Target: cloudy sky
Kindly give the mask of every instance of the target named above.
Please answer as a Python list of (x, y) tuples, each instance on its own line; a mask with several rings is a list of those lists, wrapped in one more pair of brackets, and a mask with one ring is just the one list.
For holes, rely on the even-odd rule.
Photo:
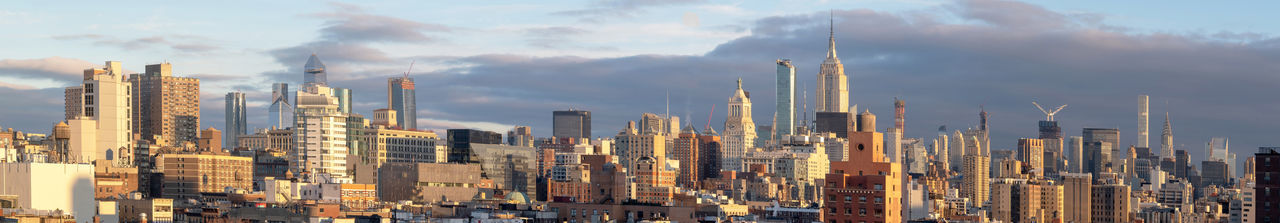
[(812, 95), (818, 65), (826, 51), (829, 15), (833, 14), (837, 46), (850, 78), (852, 103), (880, 115), (880, 126), (891, 126), (893, 97), (907, 101), (907, 137), (932, 137), (940, 124), (955, 129), (976, 125), (979, 105), (990, 111), (994, 149), (1013, 149), (1017, 138), (1036, 136), (1036, 121), (1045, 117), (1030, 104), (1070, 105), (1057, 116), (1067, 135), (1079, 135), (1083, 127), (1120, 128), (1123, 145), (1136, 143), (1138, 94), (1151, 94), (1151, 144), (1157, 145), (1164, 113), (1171, 113), (1177, 147), (1203, 158), (1205, 143), (1212, 136), (1230, 137), (1233, 151), (1245, 158), (1259, 146), (1275, 146), (1280, 109), (1274, 89), (1280, 82), (1280, 40), (1274, 14), (1256, 4), (1214, 5), (1193, 1), (1162, 1), (1159, 5), (1108, 1), (954, 1), (908, 0), (808, 1), (591, 0), (585, 1), (492, 1), (440, 4), (414, 1), (344, 2), (279, 1), (239, 3), (211, 1), (170, 4), (96, 1), (54, 5), (50, 3), (0, 3), (0, 105), (0, 127), (46, 133), (62, 116), (62, 88), (77, 83), (80, 70), (118, 59), (130, 70), (141, 71), (145, 64), (172, 62), (176, 75), (202, 79), (202, 124), (223, 128), (223, 95), (230, 90), (249, 94), (250, 127), (264, 127), (270, 82), (300, 83), (306, 56), (315, 52), (328, 65), (331, 85), (354, 89), (359, 114), (385, 107), (386, 78), (401, 75), (416, 61), (410, 76), (417, 80), (420, 125), (431, 129), (474, 128), (504, 131), (514, 125), (533, 125), (536, 136), (549, 136), (552, 110), (575, 108), (593, 111), (595, 136), (610, 136), (644, 112), (663, 113), (665, 92), (669, 92), (671, 113), (696, 126), (723, 127), (725, 103), (740, 76), (755, 96), (755, 117), (772, 117), (774, 60), (789, 57), (797, 66), (799, 84)]

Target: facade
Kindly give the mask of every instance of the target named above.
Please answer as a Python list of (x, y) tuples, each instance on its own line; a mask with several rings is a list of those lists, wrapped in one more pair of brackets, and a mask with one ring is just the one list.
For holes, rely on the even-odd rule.
[(721, 138), (712, 129), (708, 129), (698, 136), (698, 143), (699, 141), (698, 151), (699, 155), (697, 161), (698, 170), (697, 179), (700, 182), (707, 179), (720, 177), (720, 169), (721, 165), (720, 158), (722, 145)]
[(492, 188), (506, 192), (518, 192), (523, 193), (530, 198), (537, 198), (542, 192), (538, 191), (536, 181), (539, 174), (536, 153), (532, 147), (520, 147), (497, 144), (471, 144), (471, 151), (475, 154), (476, 160), (481, 166), (483, 175), (488, 177), (493, 183)]
[(1273, 222), (1280, 221), (1280, 193), (1275, 192), (1280, 190), (1280, 147), (1261, 147), (1255, 155), (1255, 170), (1258, 177), (1253, 187), (1254, 195), (1254, 217), (1252, 222)]
[(1101, 185), (1094, 185), (1092, 189), (1092, 222), (1130, 222), (1130, 188), (1122, 184), (1103, 184)]
[(817, 76), (816, 107), (816, 112), (857, 112), (849, 110), (849, 83), (843, 65), (838, 57), (835, 45), (834, 34), (834, 26), (832, 26), (831, 33), (829, 40), (829, 47), (826, 58), (820, 66), (820, 71)]
[[(394, 129), (374, 128), (352, 130), (357, 145), (352, 148), (360, 148), (355, 153), (357, 158), (347, 162), (355, 161), (359, 164), (366, 164), (375, 169), (388, 163), (445, 163), (445, 145), (434, 132)], [(356, 176), (358, 182), (373, 182), (373, 176)]]
[(1061, 175), (1063, 179), (1063, 198), (1064, 218), (1063, 222), (1070, 223), (1092, 222), (1092, 195), (1093, 179), (1091, 174), (1085, 173), (1066, 173)]
[(687, 188), (698, 188), (697, 183), (702, 179), (699, 179), (700, 173), (700, 147), (702, 143), (698, 140), (701, 138), (692, 126), (687, 126), (682, 131), (674, 140), (671, 150), (673, 158), (679, 162), (679, 171), (677, 175), (676, 185)]
[(289, 95), (289, 87), (287, 83), (274, 83), (272, 86), (272, 90), (271, 103), (269, 109), (268, 125), (269, 123), (273, 129), (282, 129), (292, 127), (293, 123), (294, 106), (290, 99), (293, 99)]
[(1083, 141), (1086, 153), (1083, 162), (1086, 163), (1084, 172), (1094, 173), (1096, 176), (1100, 173), (1107, 172), (1106, 168), (1111, 167), (1112, 155), (1119, 144), (1119, 130), (1110, 128), (1084, 128), (1082, 133)]
[(1052, 182), (1021, 179), (1010, 179), (1006, 178), (993, 180), (991, 187), (991, 200), (990, 213), (992, 220), (1007, 222), (1058, 222), (1062, 220), (1063, 209), (1062, 202), (1062, 186), (1052, 184)]
[(222, 193), (227, 188), (232, 188), (249, 190), (253, 188), (253, 158), (223, 155), (197, 154), (162, 154), (157, 160), (158, 171), (164, 173), (163, 183), (163, 191), (165, 196), (171, 198), (196, 198), (202, 193)]
[(774, 128), (776, 130), (774, 134), (771, 138), (776, 139), (786, 135), (791, 135), (795, 129), (795, 112), (796, 94), (795, 67), (789, 59), (780, 59), (776, 61), (777, 65), (776, 100), (776, 118)]
[(171, 65), (167, 63), (146, 65), (146, 73), (137, 75), (132, 75), (128, 78), (132, 85), (133, 129), (145, 139), (150, 140), (157, 144), (172, 146), (179, 146), (187, 142), (195, 142), (198, 136), (200, 120), (200, 82), (197, 78), (175, 77), (171, 75)]
[(722, 136), (723, 141), (720, 158), (722, 171), (744, 171), (743, 164), (743, 160), (748, 150), (754, 146), (756, 138), (755, 124), (752, 117), (751, 101), (749, 97), (749, 93), (743, 90), (741, 80), (739, 78), (737, 88), (734, 93), (730, 98), (728, 104), (727, 118), (725, 122), (724, 132)]
[(515, 126), (512, 130), (508, 132), (507, 141), (507, 145), (527, 147), (534, 147), (534, 137), (532, 133), (531, 127), (527, 126)]
[(975, 207), (982, 207), (984, 202), (988, 201), (989, 195), (989, 173), (990, 157), (976, 154), (970, 154), (963, 157), (961, 174), (963, 175), (962, 184), (960, 190), (960, 197), (969, 199)]
[(553, 136), (557, 138), (591, 138), (591, 111), (569, 109), (571, 110), (557, 111), (553, 111)]
[[(117, 205), (118, 214), (120, 222), (155, 222), (159, 223), (174, 222), (174, 204), (173, 199), (163, 198), (152, 198), (148, 199), (122, 199), (114, 200)], [(141, 218), (145, 215), (145, 219)]]
[[(75, 98), (68, 98), (65, 102), (69, 110), (76, 110), (79, 115), (68, 120), (71, 130), (70, 155), (69, 160), (77, 162), (88, 162), (98, 160), (113, 160), (127, 156), (122, 152), (132, 147), (134, 130), (132, 109), (131, 84), (125, 80), (125, 74), (120, 62), (116, 61), (107, 61), (105, 69), (93, 68), (84, 70), (84, 78), (81, 86), (69, 88), (65, 91), (81, 90), (77, 92), (66, 93), (67, 96), (79, 96)], [(66, 115), (72, 115), (71, 111)]]
[(826, 207), (822, 217), (828, 222), (902, 222), (904, 218), (902, 210), (902, 180), (903, 174), (900, 163), (886, 162), (884, 156), (883, 135), (871, 129), (859, 129), (859, 132), (850, 132), (848, 149), (849, 161), (839, 161), (830, 163), (831, 172), (825, 176), (824, 200)]
[(472, 150), (473, 145), (482, 144), (503, 144), (501, 134), (495, 132), (469, 129), (448, 129), (447, 134), (448, 149), (446, 161), (450, 163), (475, 163), (479, 162), (479, 158), (476, 153)]
[(308, 91), (301, 91), (297, 92), (294, 130), (295, 146), (292, 156), (292, 172), (309, 182), (328, 182), (332, 183), (345, 182), (350, 180), (347, 169), (347, 157), (349, 150), (347, 143), (347, 113), (339, 111), (339, 103), (338, 98), (326, 93), (330, 92), (326, 86), (308, 86)]
[(1149, 95), (1139, 95), (1139, 115), (1137, 137), (1137, 143), (1136, 147), (1149, 148), (1149, 107)]
[(1024, 138), (1018, 140), (1018, 160), (1022, 161), (1024, 165), (1026, 165), (1025, 172), (1033, 176), (1043, 176), (1045, 168), (1043, 153), (1044, 155), (1044, 144), (1042, 139), (1028, 139)]
[(429, 202), (450, 201), (470, 201), (480, 192), (492, 192), (492, 181), (487, 181), (481, 178), (482, 172), (479, 164), (443, 164), (421, 163), (395, 163), (385, 165), (378, 169), (380, 177), (377, 184), (379, 201), (398, 201), (409, 200)]
[(236, 148), (239, 144), (239, 137), (248, 134), (247, 121), (247, 111), (246, 107), (245, 94), (241, 92), (230, 92), (226, 94), (225, 107), (225, 132), (222, 132), (225, 138), (223, 141), (223, 148)]
[(15, 202), (10, 205), (25, 208), (46, 211), (60, 210), (75, 217), (75, 219), (91, 219), (95, 214), (94, 183), (94, 166), (90, 164), (34, 163), (24, 163), (0, 162), (0, 178), (4, 185), (0, 190), (0, 194), (16, 196)]
[(646, 158), (655, 159), (659, 166), (664, 165), (667, 157), (666, 136), (662, 134), (644, 134), (638, 133), (638, 130), (633, 128), (632, 123), (629, 122), (627, 128), (622, 131), (619, 135), (615, 136), (615, 145), (620, 165), (630, 170), (636, 170), (639, 160)]
[(403, 129), (413, 130), (417, 128), (416, 92), (414, 79), (406, 77), (394, 77), (388, 79), (388, 103), (389, 109), (397, 111), (397, 119)]
[(850, 114), (847, 112), (817, 112), (815, 118), (814, 132), (819, 133), (834, 133), (839, 138), (847, 138), (847, 134), (851, 129)]

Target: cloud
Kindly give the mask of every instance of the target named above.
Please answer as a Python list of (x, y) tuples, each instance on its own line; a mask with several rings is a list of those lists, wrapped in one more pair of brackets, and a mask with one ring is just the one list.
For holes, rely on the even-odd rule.
[(554, 15), (579, 17), (580, 20), (588, 22), (599, 22), (603, 20), (615, 18), (627, 18), (634, 17), (643, 12), (646, 8), (655, 7), (705, 3), (705, 0), (603, 0), (601, 1), (596, 1), (591, 5), (586, 8), (555, 12)]
[(432, 42), (440, 41), (438, 37), (426, 35), (426, 33), (450, 32), (453, 28), (441, 24), (427, 23), (386, 16), (372, 14), (357, 6), (339, 3), (331, 4), (334, 8), (334, 12), (318, 13), (311, 16), (328, 19), (320, 30), (322, 39), (327, 41), (346, 42)]
[(87, 40), (96, 45), (101, 45), (112, 46), (126, 50), (148, 49), (161, 48), (167, 48), (179, 53), (206, 53), (221, 49), (222, 48), (210, 43), (215, 41), (204, 37), (189, 35), (171, 35), (121, 39), (116, 37), (96, 34), (72, 34), (68, 35), (60, 35), (50, 36), (51, 39), (63, 41), (82, 41)]
[(595, 46), (584, 44), (576, 39), (591, 32), (585, 29), (566, 26), (552, 26), (550, 27), (529, 28), (524, 30), (526, 43), (530, 46), (538, 48), (549, 49), (582, 49), (608, 51), (617, 50), (617, 47), (605, 46)]
[(84, 60), (60, 57), (46, 57), (48, 58), (24, 59), (4, 59), (0, 60), (0, 76), (23, 78), (46, 79), (58, 81), (73, 81), (78, 80), (82, 77), (84, 69), (95, 67), (98, 65)]

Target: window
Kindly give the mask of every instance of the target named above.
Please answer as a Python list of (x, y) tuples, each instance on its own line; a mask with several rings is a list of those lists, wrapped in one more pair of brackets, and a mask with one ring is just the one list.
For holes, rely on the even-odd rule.
[(84, 93), (94, 93), (93, 86), (93, 84), (89, 83), (84, 85)]
[(867, 200), (865, 196), (861, 196), (863, 197), (859, 197), (859, 203), (866, 203)]
[(867, 212), (865, 208), (860, 208), (859, 211), (859, 216), (866, 216)]
[(883, 202), (883, 198), (879, 197), (875, 197), (874, 200), (875, 203), (878, 204), (882, 204)]
[(882, 184), (875, 184), (874, 187), (875, 190), (882, 190), (884, 189)]

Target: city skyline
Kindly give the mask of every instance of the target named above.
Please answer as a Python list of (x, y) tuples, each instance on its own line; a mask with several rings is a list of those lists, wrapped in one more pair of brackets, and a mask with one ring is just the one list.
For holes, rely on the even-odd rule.
[[(835, 37), (850, 79), (850, 104), (883, 115), (891, 114), (894, 95), (910, 103), (907, 137), (928, 137), (941, 124), (955, 130), (977, 125), (978, 104), (991, 112), (993, 150), (1013, 150), (1017, 139), (1034, 137), (1040, 114), (1028, 103), (1034, 100), (1049, 104), (1072, 104), (1058, 118), (1067, 137), (1075, 135), (1084, 127), (1120, 128), (1121, 145), (1136, 144), (1136, 94), (1151, 94), (1151, 113), (1171, 112), (1178, 149), (1189, 150), (1194, 160), (1203, 160), (1203, 145), (1212, 137), (1231, 137), (1235, 153), (1244, 154), (1268, 144), (1266, 126), (1277, 122), (1265, 96), (1254, 94), (1267, 88), (1258, 84), (1273, 81), (1264, 65), (1275, 56), (1246, 52), (1275, 50), (1267, 45), (1270, 35), (1241, 30), (1182, 34), (1151, 31), (1122, 24), (1112, 28), (1108, 18), (1021, 2), (963, 1), (923, 7), (942, 11), (932, 13), (952, 19), (913, 18), (911, 12), (861, 7), (855, 4), (835, 8)], [(284, 70), (265, 69), (254, 72), (221, 74), (200, 59), (211, 52), (149, 56), (119, 49), (166, 43), (175, 50), (184, 48), (179, 40), (130, 42), (90, 31), (85, 35), (55, 33), (41, 38), (114, 48), (110, 53), (61, 54), (43, 58), (20, 50), (0, 56), (0, 93), (33, 97), (0, 99), (3, 103), (38, 111), (61, 108), (61, 88), (77, 82), (78, 70), (100, 66), (102, 60), (121, 60), (130, 74), (146, 65), (172, 59), (175, 76), (202, 78), (201, 128), (225, 129), (220, 98), (228, 91), (243, 90), (248, 96), (249, 128), (265, 128), (271, 81), (302, 85), (301, 71), (310, 50), (327, 62), (331, 86), (351, 88), (356, 98), (353, 112), (370, 116), (373, 109), (386, 107), (383, 80), (403, 73), (411, 59), (425, 59), (428, 68), (408, 75), (419, 81), (419, 116), (425, 129), (466, 128), (502, 131), (518, 125), (533, 126), (535, 136), (550, 136), (550, 111), (574, 108), (593, 111), (595, 136), (608, 136), (641, 113), (663, 111), (662, 88), (672, 91), (672, 113), (700, 128), (712, 104), (722, 105), (735, 77), (742, 77), (746, 91), (756, 92), (756, 103), (771, 104), (775, 58), (791, 58), (796, 66), (797, 87), (814, 95), (814, 77), (826, 46), (828, 10), (816, 8), (752, 19), (744, 34), (701, 45), (704, 52), (628, 52), (612, 55), (539, 54), (409, 55), (377, 45), (425, 42), (435, 36), (430, 19), (408, 19), (380, 13), (386, 8), (333, 4), (317, 10), (324, 22), (313, 42), (263, 52)], [(0, 119), (0, 126), (29, 131), (47, 131), (60, 115), (5, 109), (0, 114), (31, 119)], [(363, 19), (400, 22), (407, 27), (361, 27)], [(668, 7), (685, 7), (675, 4), (642, 7), (633, 20)], [(767, 118), (774, 112), (772, 106), (757, 106), (753, 113)], [(246, 86), (240, 76), (266, 77), (265, 82)], [(724, 118), (722, 110), (711, 114), (713, 127)], [(1015, 10), (1010, 15), (992, 16), (990, 10)], [(715, 13), (695, 13), (712, 24)], [(562, 37), (574, 30), (543, 30)], [(360, 27), (381, 31), (356, 35)], [(582, 85), (579, 91), (552, 84)], [(635, 69), (671, 71), (656, 75)], [(1229, 62), (1237, 66), (1197, 67)], [(616, 103), (625, 96), (638, 103)], [(1063, 86), (1034, 86), (1055, 81)], [(954, 28), (946, 31), (929, 31), (941, 27)], [(313, 25), (302, 33), (316, 33)], [(637, 83), (635, 77), (654, 78)], [(1115, 82), (1093, 82), (1110, 77)], [(758, 125), (768, 125), (768, 120), (757, 120)], [(1007, 45), (974, 47), (994, 43)], [(582, 67), (600, 67), (600, 72)], [(362, 9), (336, 12), (351, 7)]]

